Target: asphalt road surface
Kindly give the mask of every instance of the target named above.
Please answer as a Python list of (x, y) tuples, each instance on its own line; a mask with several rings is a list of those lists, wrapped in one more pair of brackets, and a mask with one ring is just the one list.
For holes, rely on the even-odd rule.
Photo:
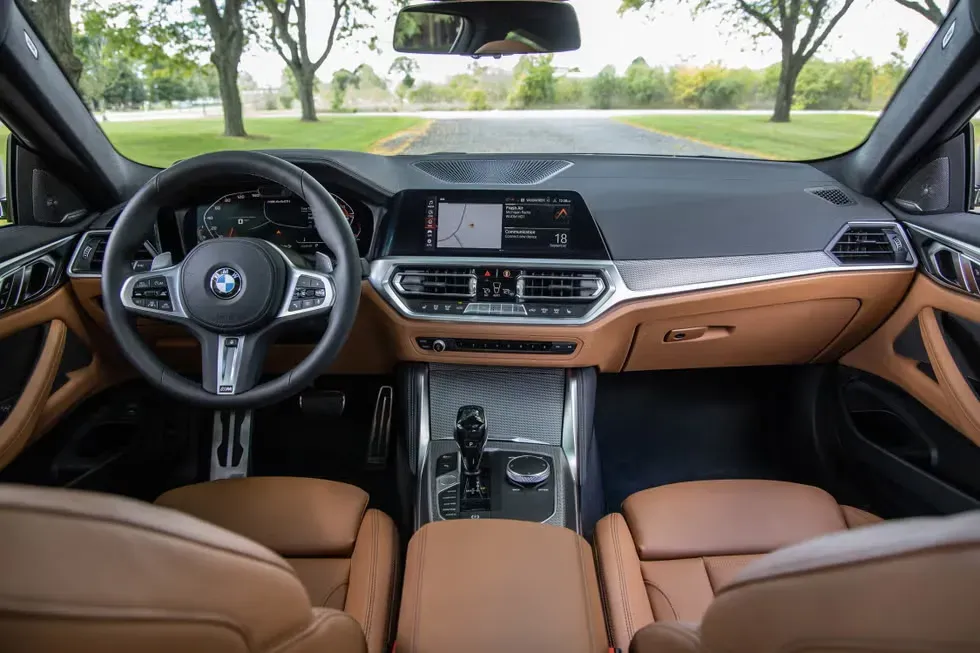
[(682, 138), (664, 135), (638, 128), (604, 117), (589, 118), (556, 116), (552, 119), (544, 118), (519, 119), (486, 117), (457, 119), (447, 118), (435, 120), (426, 132), (403, 152), (407, 154), (423, 154), (437, 152), (501, 153), (607, 153), (630, 154), (739, 156), (733, 152), (715, 148)]

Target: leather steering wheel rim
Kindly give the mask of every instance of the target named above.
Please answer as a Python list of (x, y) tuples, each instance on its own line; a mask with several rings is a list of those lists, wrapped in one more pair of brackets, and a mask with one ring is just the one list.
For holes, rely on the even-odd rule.
[[(241, 409), (254, 408), (286, 399), (309, 385), (336, 357), (352, 329), (360, 297), (361, 267), (357, 244), (343, 212), (330, 193), (306, 171), (282, 159), (261, 152), (227, 151), (206, 154), (184, 160), (157, 174), (135, 194), (117, 220), (110, 235), (104, 257), (102, 276), (102, 301), (108, 324), (124, 355), (151, 385), (179, 399), (214, 409)], [(121, 297), (123, 286), (132, 274), (131, 258), (151, 229), (161, 208), (179, 205), (186, 187), (225, 180), (230, 176), (252, 176), (280, 185), (297, 195), (309, 205), (318, 234), (335, 258), (330, 278), (333, 286), (333, 301), (325, 331), (311, 352), (297, 367), (273, 380), (257, 384), (237, 394), (215, 394), (177, 373), (163, 363), (138, 334)]]

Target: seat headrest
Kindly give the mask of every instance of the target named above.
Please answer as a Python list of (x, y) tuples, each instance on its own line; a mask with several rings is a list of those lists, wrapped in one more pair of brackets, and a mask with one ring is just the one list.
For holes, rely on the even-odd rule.
[(368, 495), (358, 488), (347, 484), (318, 479), (293, 477), (251, 477), (201, 483), (178, 488), (167, 492), (157, 499), (156, 504), (179, 510), (252, 539), (284, 556), (348, 557), (352, 554), (358, 531), (368, 504)]
[(51, 651), (111, 650), (105, 642), (128, 642), (138, 651), (149, 642), (210, 642), (215, 650), (262, 650), (305, 632), (314, 620), (306, 590), (285, 561), (262, 546), (240, 536), (179, 512), (124, 498), (74, 490), (6, 485), (0, 487), (0, 559), (0, 638), (6, 651), (15, 642), (18, 650)]
[(819, 488), (787, 482), (756, 480), (714, 480), (678, 483), (645, 490), (632, 495), (623, 502), (623, 512), (641, 560), (653, 560), (764, 553), (821, 535), (847, 528), (841, 509), (833, 497)]

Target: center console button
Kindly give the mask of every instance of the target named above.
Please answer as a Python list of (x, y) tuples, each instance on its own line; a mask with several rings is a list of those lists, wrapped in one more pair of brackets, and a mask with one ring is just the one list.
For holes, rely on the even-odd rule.
[(545, 481), (550, 477), (551, 467), (545, 458), (534, 455), (522, 455), (509, 460), (506, 467), (506, 472), (508, 479), (515, 484), (527, 487), (535, 486)]

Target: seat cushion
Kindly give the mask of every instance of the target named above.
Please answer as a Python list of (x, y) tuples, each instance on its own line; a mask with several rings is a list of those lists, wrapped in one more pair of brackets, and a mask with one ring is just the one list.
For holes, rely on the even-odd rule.
[(785, 482), (753, 480), (718, 480), (674, 484), (639, 492), (625, 499), (622, 513), (605, 516), (596, 526), (595, 545), (609, 628), (614, 646), (626, 650), (634, 633), (651, 622), (671, 621), (698, 623), (716, 594), (753, 560), (776, 549), (829, 533), (881, 521), (875, 515), (853, 508), (839, 506), (831, 496), (819, 488)]
[(284, 559), (252, 540), (180, 512), (120, 497), (83, 491), (1, 484), (0, 493), (0, 561), (0, 649), (6, 653), (75, 653), (81, 651), (119, 652), (244, 653), (305, 653), (311, 651), (365, 653), (365, 641), (361, 628), (351, 616), (334, 610), (311, 609), (304, 587)]
[(281, 477), (253, 477), (201, 483), (170, 490), (157, 500), (158, 504), (182, 511), (248, 537), (283, 556), (303, 583), (313, 607), (342, 609), (362, 625), (370, 653), (382, 653), (389, 638), (397, 583), (398, 547), (397, 532), (391, 519), (382, 512), (367, 508), (369, 495), (354, 486), (320, 479)]
[(837, 532), (773, 552), (754, 563), (715, 597), (698, 627), (671, 622), (650, 624), (635, 634), (629, 653), (705, 653), (718, 650), (730, 653), (783, 653), (788, 651), (885, 652), (980, 650), (980, 622), (977, 618), (976, 598), (980, 577), (980, 510), (949, 517), (897, 520), (849, 532)]

